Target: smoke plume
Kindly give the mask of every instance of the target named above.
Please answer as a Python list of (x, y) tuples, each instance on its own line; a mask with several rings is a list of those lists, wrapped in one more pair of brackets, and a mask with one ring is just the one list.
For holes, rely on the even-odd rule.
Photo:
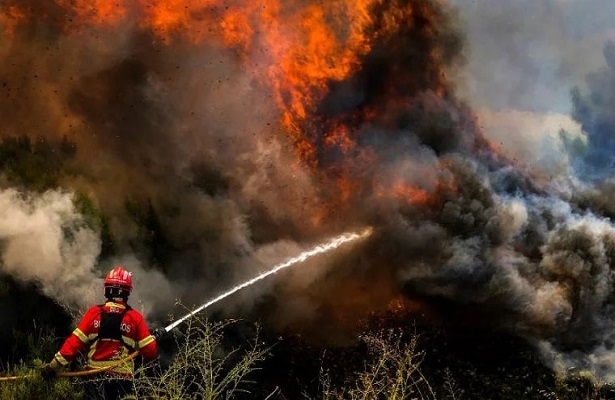
[[(78, 297), (89, 293), (94, 294), (93, 285), (97, 284), (93, 270), (95, 258), (100, 250), (100, 240), (96, 234), (85, 226), (80, 216), (76, 211), (69, 195), (61, 192), (48, 192), (38, 197), (26, 197), (11, 188), (0, 192), (0, 199), (2, 214), (0, 228), (0, 235), (2, 242), (2, 270), (26, 281), (33, 280), (44, 281), (43, 290), (47, 295), (63, 303), (78, 304), (83, 300)], [(94, 301), (91, 295), (84, 301)]]

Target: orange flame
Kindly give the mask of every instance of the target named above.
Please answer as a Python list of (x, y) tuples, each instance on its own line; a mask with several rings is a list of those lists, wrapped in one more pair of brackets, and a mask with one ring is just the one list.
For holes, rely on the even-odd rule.
[(431, 201), (431, 195), (425, 190), (417, 187), (413, 187), (405, 184), (400, 181), (393, 186), (392, 191), (395, 196), (404, 199), (408, 203), (416, 205), (428, 205)]
[(268, 77), (273, 86), (276, 102), (282, 111), (281, 123), (295, 143), (298, 155), (310, 165), (316, 165), (314, 144), (305, 130), (312, 124), (306, 120), (314, 113), (314, 108), (327, 92), (328, 82), (343, 80), (359, 67), (359, 56), (369, 51), (369, 39), (363, 35), (363, 28), (366, 23), (366, 11), (370, 1), (356, 2), (356, 8), (350, 7), (351, 15), (357, 17), (351, 24), (346, 38), (339, 38), (329, 21), (333, 19), (333, 25), (343, 25), (335, 11), (336, 6), (347, 9), (342, 2), (329, 2), (330, 10), (321, 9), (325, 3), (310, 6), (295, 13), (291, 19), (298, 28), (293, 32), (290, 40), (273, 36), (268, 39), (272, 52), (276, 57), (268, 69)]
[[(185, 39), (197, 44), (209, 38), (235, 50), (251, 62), (248, 66), (262, 81), (272, 88), (274, 101), (280, 109), (280, 123), (293, 141), (296, 152), (303, 161), (313, 166), (317, 164), (311, 130), (317, 130), (316, 122), (310, 120), (318, 103), (327, 93), (330, 82), (343, 80), (360, 68), (361, 57), (369, 52), (376, 38), (394, 34), (399, 27), (408, 25), (411, 17), (419, 7), (425, 15), (430, 12), (422, 2), (403, 4), (388, 8), (377, 27), (373, 28), (372, 11), (382, 0), (334, 0), (309, 4), (305, 1), (257, 0), (151, 0), (55, 0), (56, 5), (64, 9), (68, 25), (114, 25), (131, 15), (137, 18), (137, 27), (150, 31), (164, 43)], [(354, 145), (349, 128), (338, 126), (330, 132), (320, 132), (331, 146), (339, 145), (345, 152)], [(16, 6), (10, 6), (0, 17), (6, 32), (12, 32), (23, 17)], [(437, 50), (433, 50), (432, 58), (439, 58)], [(254, 59), (260, 62), (255, 66)]]
[[(138, 0), (140, 16), (139, 22), (140, 28), (150, 30), (165, 43), (171, 43), (176, 38), (185, 38), (195, 43), (200, 43), (210, 35), (219, 31), (219, 25), (225, 22), (225, 18), (220, 18), (220, 13), (212, 13), (217, 7), (225, 8), (225, 2), (221, 0)], [(234, 11), (226, 7), (229, 13)]]
[(223, 34), (224, 44), (228, 47), (240, 48), (243, 52), (247, 52), (249, 49), (248, 47), (252, 40), (250, 39), (255, 35), (255, 31), (250, 23), (249, 16), (241, 10), (231, 9), (224, 16), (221, 21), (220, 24)]
[[(338, 208), (364, 188), (350, 173), (353, 163), (377, 160), (364, 149), (357, 149), (357, 126), (378, 117), (378, 107), (386, 107), (388, 103), (403, 102), (406, 80), (415, 85), (414, 78), (399, 66), (393, 66), (387, 90), (391, 95), (378, 106), (369, 105), (326, 120), (318, 115), (318, 107), (329, 91), (332, 83), (343, 81), (361, 70), (363, 57), (371, 51), (378, 40), (394, 37), (399, 31), (412, 31), (420, 23), (425, 35), (437, 35), (437, 27), (430, 23), (437, 20), (431, 1), (337, 0), (322, 1), (290, 0), (54, 0), (56, 14), (69, 17), (56, 19), (67, 25), (61, 27), (64, 33), (82, 25), (112, 26), (122, 23), (152, 35), (155, 43), (167, 45), (180, 41), (197, 45), (223, 46), (235, 52), (250, 73), (271, 90), (273, 101), (279, 110), (279, 123), (289, 138), (300, 161), (316, 170), (322, 171), (320, 155), (323, 149), (332, 149), (347, 157), (334, 170), (324, 172), (337, 189), (337, 198), (325, 200)], [(417, 205), (428, 205), (435, 195), (424, 189), (402, 182), (393, 182), (392, 186), (378, 191)], [(425, 53), (431, 61), (428, 71), (431, 90), (440, 96), (444, 95), (447, 85), (441, 66), (443, 56), (438, 46), (425, 46)], [(9, 35), (27, 17), (14, 5), (0, 9), (0, 24)], [(325, 220), (325, 210), (315, 221)], [(18, 0), (8, 0), (10, 4), (18, 4)], [(401, 42), (400, 46), (415, 45)]]
[(8, 38), (12, 38), (14, 34), (16, 28), (26, 17), (26, 13), (16, 6), (9, 6), (5, 9), (0, 8), (0, 29), (4, 28), (4, 35)]
[(413, 184), (406, 182), (401, 179), (396, 179), (390, 186), (376, 185), (376, 196), (382, 198), (396, 198), (403, 204), (407, 205), (422, 206), (431, 206), (437, 204), (440, 198), (440, 195), (437, 189), (430, 191)]
[(72, 26), (76, 26), (81, 25), (85, 26), (92, 25), (114, 25), (120, 21), (125, 17), (127, 10), (122, 0), (55, 0), (58, 5), (63, 8), (70, 11), (74, 16), (72, 19)]
[[(248, 66), (260, 80), (272, 88), (274, 101), (280, 109), (280, 123), (293, 141), (296, 152), (302, 160), (312, 165), (316, 165), (314, 143), (306, 136), (306, 127), (317, 103), (326, 94), (328, 82), (343, 80), (359, 68), (359, 58), (370, 50), (371, 39), (365, 33), (366, 27), (371, 23), (370, 10), (378, 0), (335, 0), (310, 4), (300, 1), (261, 0), (225, 2), (221, 0), (139, 0), (140, 10), (144, 20), (140, 22), (141, 28), (150, 30), (165, 43), (170, 43), (175, 38), (184, 38), (197, 43), (209, 38), (220, 38), (224, 45), (235, 49), (247, 60), (252, 61)], [(253, 64), (255, 54), (259, 60), (258, 67)], [(346, 146), (351, 144), (345, 139)]]

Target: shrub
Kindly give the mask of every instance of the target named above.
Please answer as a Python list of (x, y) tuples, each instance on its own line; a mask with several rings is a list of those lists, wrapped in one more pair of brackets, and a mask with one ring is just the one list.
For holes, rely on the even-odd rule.
[(214, 323), (194, 317), (186, 322), (187, 326), (182, 334), (174, 337), (176, 348), (175, 353), (168, 366), (162, 369), (149, 365), (142, 368), (136, 376), (135, 385), (138, 397), (164, 399), (230, 399), (240, 392), (249, 393), (247, 387), (250, 382), (247, 378), (257, 367), (257, 363), (263, 360), (269, 349), (259, 344), (258, 335), (247, 346), (227, 349), (224, 342), (224, 331), (233, 321), (220, 322)]
[(47, 382), (40, 377), (39, 370), (43, 360), (51, 359), (56, 350), (55, 335), (49, 329), (38, 329), (27, 337), (29, 359), (21, 360), (14, 365), (5, 365), (6, 371), (3, 376), (17, 376), (22, 378), (6, 382), (0, 382), (0, 400), (33, 399), (55, 399), (70, 400), (84, 397), (77, 379), (55, 379)]
[(0, 400), (33, 399), (61, 399), (66, 400), (77, 399), (81, 399), (83, 396), (80, 386), (74, 379), (57, 379), (50, 381), (45, 381), (39, 376), (37, 369), (29, 368), (22, 364), (11, 370), (10, 373), (16, 375), (23, 376), (25, 375), (29, 377), (10, 382), (0, 382)]
[(423, 359), (424, 353), (417, 350), (417, 335), (408, 336), (399, 330), (389, 330), (374, 334), (367, 334), (361, 337), (368, 349), (371, 356), (362, 369), (341, 388), (332, 388), (327, 373), (323, 372), (321, 379), (323, 387), (322, 399), (347, 399), (356, 400), (385, 399), (392, 400), (413, 399), (422, 400), (435, 399), (435, 394), (426, 378), (422, 374), (419, 368)]

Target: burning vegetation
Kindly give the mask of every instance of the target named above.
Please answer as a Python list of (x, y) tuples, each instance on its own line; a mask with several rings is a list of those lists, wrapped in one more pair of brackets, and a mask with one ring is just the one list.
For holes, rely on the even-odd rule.
[[(612, 189), (601, 161), (611, 155), (612, 109), (575, 91), (575, 116), (588, 132), (588, 145), (570, 152), (578, 177), (594, 179), (582, 185), (573, 177), (559, 186), (525, 170), (482, 134), (473, 112), (456, 94), (455, 73), (464, 63), (464, 38), (452, 7), (440, 0), (289, 0), (51, 0), (4, 0), (0, 5), (0, 113), (1, 119), (0, 266), (9, 287), (27, 284), (19, 296), (48, 296), (62, 306), (53, 310), (62, 316), (96, 301), (101, 272), (118, 260), (135, 270), (137, 300), (148, 318), (162, 322), (177, 297), (194, 305), (308, 248), (311, 244), (344, 231), (373, 227), (374, 233), (365, 243), (308, 261), (304, 267), (224, 301), (217, 317), (242, 315), (263, 322), (270, 333), (294, 336), (326, 347), (351, 343), (373, 318), (396, 326), (418, 317), (431, 329), (474, 329), (519, 337), (541, 349), (545, 365), (585, 368), (603, 379), (615, 379), (613, 269), (615, 265), (615, 228), (608, 219), (612, 209), (600, 199)], [(608, 68), (592, 77), (590, 91), (601, 92), (613, 78), (613, 45), (605, 47)], [(3, 309), (14, 307), (13, 298), (3, 299)]]

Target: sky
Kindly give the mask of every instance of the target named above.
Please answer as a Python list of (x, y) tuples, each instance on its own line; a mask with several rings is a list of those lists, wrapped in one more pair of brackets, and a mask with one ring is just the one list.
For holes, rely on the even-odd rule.
[(604, 0), (449, 0), (458, 12), (462, 29), (466, 36), (465, 51), (465, 64), (457, 81), (459, 95), (475, 110), (484, 135), (498, 143), (512, 157), (519, 160), (531, 169), (548, 170), (552, 173), (566, 173), (567, 155), (563, 152), (559, 134), (562, 129), (576, 137), (582, 135), (582, 127), (571, 116), (573, 109), (571, 89), (587, 90), (586, 80), (588, 75), (605, 68), (604, 48), (607, 41), (615, 39), (615, 1)]
[(571, 108), (570, 91), (574, 85), (584, 85), (586, 75), (604, 66), (603, 48), (607, 40), (615, 38), (615, 1), (605, 0), (449, 0), (458, 8), (467, 37), (467, 67), (468, 81), (460, 89), (475, 107), (497, 110), (512, 109), (521, 111), (569, 113)]

